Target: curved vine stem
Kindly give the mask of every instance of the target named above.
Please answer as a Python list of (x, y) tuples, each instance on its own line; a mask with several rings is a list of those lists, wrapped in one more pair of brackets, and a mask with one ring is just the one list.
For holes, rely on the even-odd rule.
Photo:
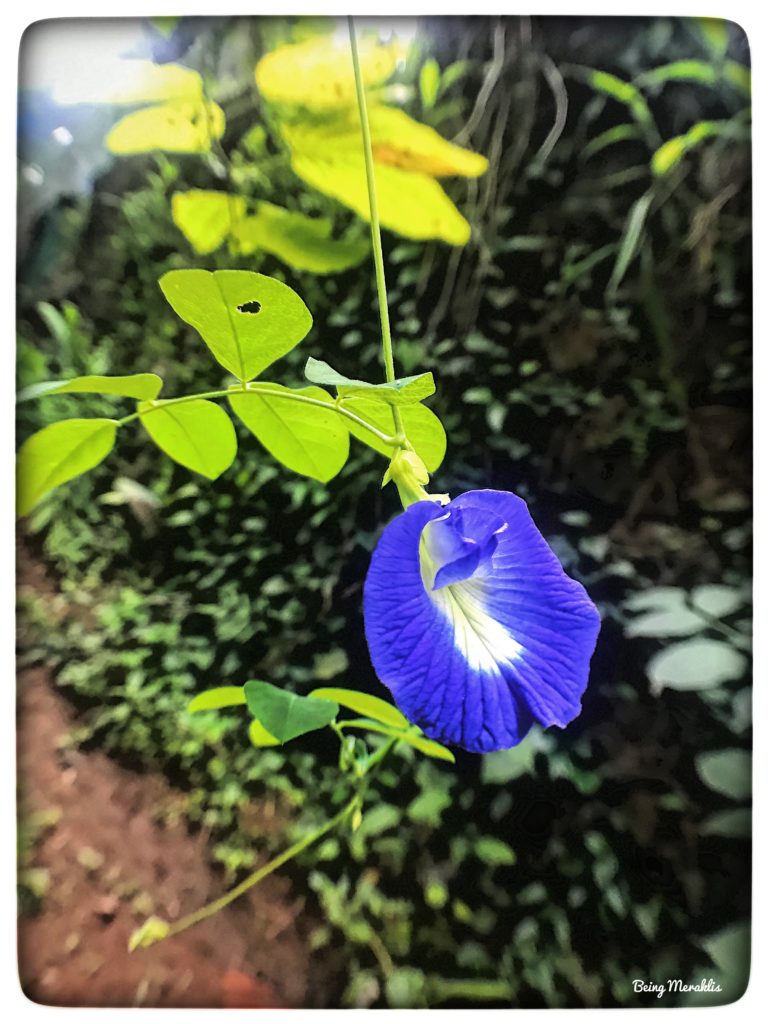
[[(396, 379), (395, 373), (383, 254), (376, 190), (372, 146), (365, 93), (360, 66), (356, 34), (353, 16), (348, 16), (349, 32), (355, 80), (357, 102), (361, 125), (370, 214), (370, 224), (380, 318), (383, 356), (386, 380), (391, 383)], [(405, 435), (400, 409), (395, 405), (393, 410), (396, 434)]]

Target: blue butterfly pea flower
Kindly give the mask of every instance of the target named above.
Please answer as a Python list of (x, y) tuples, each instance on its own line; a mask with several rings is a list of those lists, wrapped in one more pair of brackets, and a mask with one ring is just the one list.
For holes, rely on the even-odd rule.
[(578, 715), (600, 626), (599, 613), (581, 584), (566, 575), (556, 557), (532, 521), (525, 502), (512, 493), (492, 489), (467, 492), (444, 506), (432, 500), (417, 500), (386, 527), (372, 557), (364, 588), (365, 631), (373, 665), (380, 679), (390, 689), (399, 708), (430, 737), (477, 753), (509, 748), (521, 742), (533, 724), (564, 726)]

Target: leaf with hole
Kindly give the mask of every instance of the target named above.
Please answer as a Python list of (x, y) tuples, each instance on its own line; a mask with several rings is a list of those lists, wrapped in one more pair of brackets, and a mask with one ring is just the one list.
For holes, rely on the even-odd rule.
[(167, 103), (151, 106), (128, 114), (116, 123), (106, 137), (105, 144), (110, 151), (118, 155), (130, 155), (155, 151), (182, 153), (203, 153), (209, 151), (213, 143), (223, 135), (225, 127), (225, 116), (223, 111), (215, 102), (206, 103)]
[(47, 426), (26, 440), (19, 451), (17, 463), (17, 511), (20, 516), (26, 515), (52, 490), (98, 465), (111, 451), (114, 445), (118, 423), (111, 419), (95, 418), (91, 419), (68, 419)]
[[(273, 457), (295, 472), (325, 482), (333, 478), (345, 464), (349, 453), (349, 437), (345, 422), (335, 409), (333, 401), (328, 393), (317, 387), (290, 389), (278, 384), (260, 384), (257, 390), (245, 392), (233, 389), (228, 397), (233, 411)], [(312, 399), (312, 404), (300, 400), (302, 398)]]
[(191, 191), (174, 193), (171, 202), (171, 210), (173, 221), (182, 232), (196, 252), (200, 254), (208, 254), (219, 248), (245, 217), (246, 205), (243, 197), (210, 190), (189, 190)]
[(188, 704), (187, 709), (189, 713), (227, 708), (246, 704), (245, 692), (242, 686), (225, 686), (210, 689), (199, 694)]
[(244, 218), (237, 223), (232, 232), (233, 240), (240, 254), (247, 255), (261, 251), (270, 253), (294, 268), (320, 274), (341, 272), (359, 264), (370, 252), (370, 240), (364, 237), (353, 235), (338, 239), (331, 237), (333, 224), (329, 218), (311, 218), (300, 212), (287, 210), (262, 200), (255, 214)]
[(63, 381), (50, 381), (33, 384), (19, 393), (16, 401), (21, 402), (54, 394), (73, 393), (89, 393), (127, 397), (139, 400), (151, 400), (156, 398), (162, 387), (162, 379), (154, 373), (138, 373), (133, 375), (115, 376), (87, 375)]
[(736, 801), (746, 800), (751, 794), (752, 788), (751, 782), (752, 764), (751, 754), (741, 749), (735, 748), (701, 753), (695, 757), (696, 770), (701, 780), (707, 787)]
[(665, 688), (681, 691), (713, 689), (726, 682), (740, 678), (746, 667), (747, 661), (744, 655), (723, 641), (696, 638), (671, 645), (653, 656), (648, 664), (647, 671), (652, 695), (659, 696)]
[(251, 680), (246, 683), (244, 689), (249, 710), (261, 725), (265, 729), (281, 744), (307, 733), (327, 726), (338, 715), (339, 707), (335, 702), (299, 696), (262, 681)]
[(398, 379), (394, 381), (376, 384), (348, 378), (334, 370), (327, 362), (309, 357), (305, 367), (305, 377), (313, 383), (336, 387), (340, 398), (359, 394), (379, 398), (393, 405), (415, 404), (435, 393), (434, 376), (429, 372)]
[[(430, 473), (436, 472), (445, 456), (447, 441), (445, 431), (437, 416), (428, 408), (420, 404), (402, 406), (400, 412), (408, 439)], [(394, 413), (391, 406), (380, 398), (357, 395), (343, 399), (343, 407), (365, 420), (381, 431), (391, 436), (395, 433)], [(385, 455), (391, 456), (393, 450), (372, 433), (352, 421), (346, 421), (351, 434), (364, 443)]]
[(312, 317), (301, 298), (288, 286), (273, 278), (247, 271), (225, 270), (212, 272), (193, 269), (171, 271), (160, 277), (160, 286), (167, 300), (178, 315), (198, 331), (220, 364), (241, 381), (251, 380), (277, 359), (289, 352), (306, 336), (312, 325)]
[(160, 449), (176, 462), (212, 480), (221, 475), (233, 462), (237, 448), (237, 439), (231, 420), (221, 408), (212, 402), (202, 399), (195, 399), (190, 401), (146, 402), (139, 404), (138, 409), (141, 422), (147, 432)]
[(311, 697), (335, 701), (338, 704), (376, 721), (393, 727), (397, 729), (407, 729), (411, 725), (408, 721), (396, 707), (381, 699), (365, 693), (341, 688), (330, 688), (326, 687), (314, 690), (308, 695)]

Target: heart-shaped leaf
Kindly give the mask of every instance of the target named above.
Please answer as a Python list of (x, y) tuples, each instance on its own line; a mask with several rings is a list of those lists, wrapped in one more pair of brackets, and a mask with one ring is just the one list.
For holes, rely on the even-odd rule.
[(244, 689), (249, 710), (265, 730), (276, 738), (278, 742), (283, 743), (307, 733), (327, 726), (338, 715), (339, 707), (336, 702), (299, 696), (262, 681), (251, 680), (246, 683)]

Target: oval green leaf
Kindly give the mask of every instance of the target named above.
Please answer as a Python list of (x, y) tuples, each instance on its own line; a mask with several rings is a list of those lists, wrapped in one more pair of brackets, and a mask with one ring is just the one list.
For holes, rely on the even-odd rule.
[(368, 694), (346, 689), (323, 687), (310, 692), (309, 697), (334, 701), (338, 704), (376, 721), (393, 727), (397, 729), (406, 729), (411, 725), (397, 708), (382, 699)]
[(226, 369), (241, 381), (249, 381), (273, 362), (291, 350), (305, 337), (312, 325), (312, 317), (301, 298), (288, 286), (270, 277), (247, 271), (226, 270), (211, 272), (203, 270), (176, 270), (164, 274), (159, 283), (166, 298), (177, 314), (199, 332), (215, 357)]
[(72, 393), (92, 393), (127, 397), (139, 400), (154, 400), (162, 388), (163, 380), (155, 373), (139, 373), (130, 375), (116, 376), (87, 375), (63, 381), (50, 381), (33, 384), (19, 393), (17, 401), (20, 402), (53, 394)]
[(26, 440), (19, 451), (17, 466), (17, 511), (20, 516), (26, 515), (48, 493), (62, 484), (93, 468), (107, 456), (114, 446), (118, 422), (110, 419), (68, 419), (45, 427)]
[(430, 757), (437, 759), (455, 763), (455, 757), (449, 749), (436, 742), (425, 737), (408, 731), (403, 731), (367, 718), (344, 720), (343, 725), (347, 728), (357, 728), (386, 735), (404, 742)]
[(187, 711), (193, 713), (202, 711), (215, 710), (247, 704), (243, 686), (225, 686), (210, 689), (199, 694), (188, 704)]
[(750, 753), (741, 749), (734, 748), (719, 751), (707, 752), (698, 755), (695, 760), (696, 769), (703, 783), (712, 790), (737, 801), (748, 799), (751, 793), (752, 758)]
[(181, 402), (171, 400), (167, 402), (139, 403), (139, 411), (141, 422), (154, 442), (173, 460), (211, 480), (215, 479), (229, 467), (234, 459), (237, 447), (236, 434), (231, 421), (225, 412), (212, 402), (201, 399)]
[[(297, 473), (325, 482), (335, 476), (346, 462), (349, 451), (349, 438), (344, 419), (336, 411), (331, 397), (320, 388), (312, 387), (294, 390), (272, 383), (258, 385), (259, 390), (241, 391), (233, 390), (229, 397), (230, 404), (238, 417), (273, 457)], [(311, 404), (296, 400), (296, 396), (310, 398), (323, 405)]]
[(324, 727), (334, 720), (340, 708), (335, 702), (299, 696), (262, 681), (251, 680), (246, 683), (244, 689), (249, 710), (265, 730), (276, 738), (277, 742), (284, 743), (299, 736)]
[(682, 691), (712, 689), (723, 683), (740, 677), (746, 666), (746, 657), (725, 642), (698, 638), (672, 645), (653, 656), (649, 662), (647, 670), (652, 694), (658, 697), (665, 688)]
[[(418, 404), (403, 406), (400, 411), (408, 439), (430, 473), (436, 472), (443, 460), (447, 443), (445, 431), (437, 416), (428, 407)], [(394, 415), (391, 406), (379, 397), (356, 395), (344, 398), (342, 406), (391, 436), (395, 433)], [(351, 421), (346, 421), (350, 433), (359, 440), (385, 455), (391, 456), (393, 450), (373, 434)]]

